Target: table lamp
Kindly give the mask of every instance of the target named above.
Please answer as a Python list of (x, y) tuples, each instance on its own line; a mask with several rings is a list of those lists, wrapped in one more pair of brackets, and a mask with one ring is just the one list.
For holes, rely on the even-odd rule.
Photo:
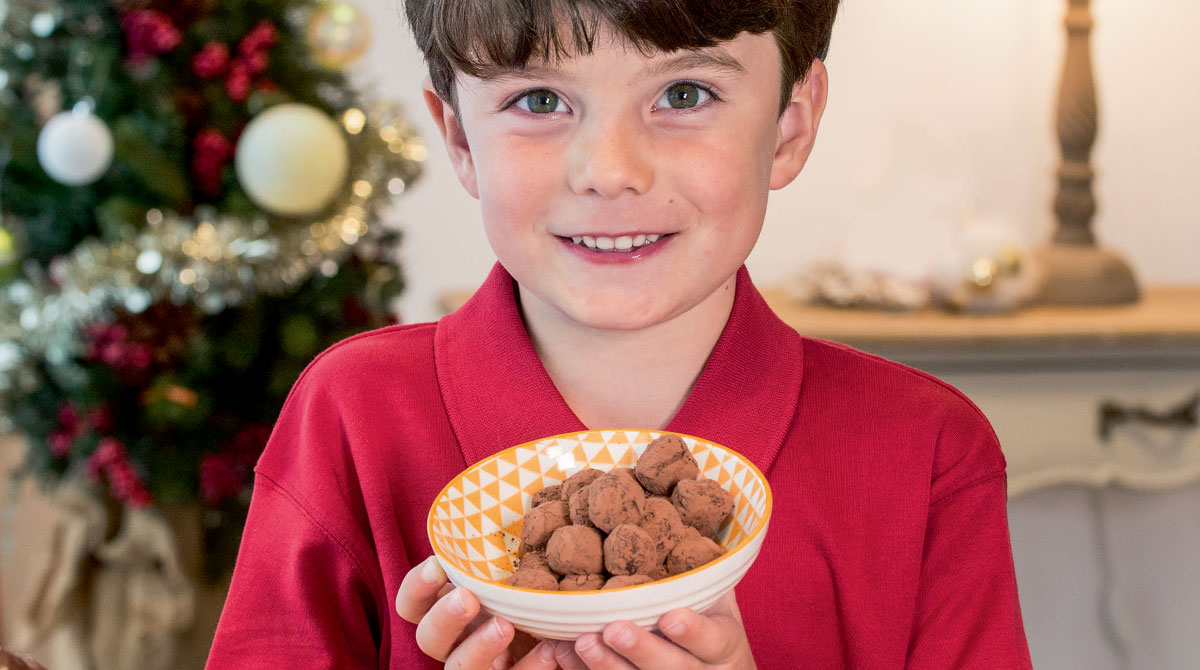
[(1069, 0), (1065, 22), (1068, 36), (1062, 80), (1057, 105), (1057, 129), (1063, 160), (1058, 172), (1058, 189), (1054, 205), (1057, 224), (1051, 241), (1037, 250), (1037, 257), (1044, 273), (1041, 302), (1059, 305), (1098, 305), (1127, 303), (1139, 300), (1140, 291), (1130, 266), (1116, 253), (1098, 245), (1090, 223), (1096, 210), (1090, 154), (1096, 138), (1098, 118), (1090, 44), (1090, 35), (1093, 23), (1089, 0)]

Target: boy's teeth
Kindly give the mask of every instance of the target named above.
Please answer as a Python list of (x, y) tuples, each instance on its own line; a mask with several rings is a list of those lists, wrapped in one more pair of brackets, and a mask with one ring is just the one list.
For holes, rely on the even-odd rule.
[(574, 244), (581, 244), (592, 250), (603, 251), (628, 252), (632, 250), (655, 242), (661, 239), (662, 235), (648, 235), (641, 234), (634, 236), (623, 236), (615, 238), (602, 236), (574, 236), (570, 238)]

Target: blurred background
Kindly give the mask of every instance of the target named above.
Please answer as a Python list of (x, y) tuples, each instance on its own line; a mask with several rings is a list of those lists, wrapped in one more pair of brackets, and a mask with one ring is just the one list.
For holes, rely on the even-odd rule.
[[(153, 574), (180, 618), (151, 632), (173, 642), (164, 667), (201, 667), (210, 612), (220, 611), (223, 569), (235, 547), (251, 464), (290, 381), (319, 348), (352, 332), (388, 323), (436, 320), (481, 282), (495, 260), (482, 233), (478, 203), (459, 186), (420, 96), (424, 67), (395, 0), (339, 2), (109, 2), (0, 0), (0, 91), (11, 94), (0, 107), (0, 211), (12, 241), (0, 253), (10, 308), (2, 312), (10, 405), (19, 409), (0, 441), (0, 469), (37, 475), (0, 481), (0, 645), (24, 644), (59, 668), (148, 667), (154, 658), (121, 658), (121, 645), (88, 643), (96, 593), (127, 609), (140, 555), (183, 561), (174, 572)], [(763, 234), (747, 265), (779, 313), (802, 333), (838, 339), (928, 370), (963, 389), (993, 421), (1008, 457), (1014, 557), (1035, 668), (1195, 668), (1200, 650), (1194, 622), (1200, 619), (1200, 443), (1194, 395), (1200, 389), (1200, 220), (1193, 205), (1200, 157), (1199, 45), (1188, 33), (1200, 20), (1200, 5), (1184, 0), (1008, 0), (847, 0), (841, 9), (829, 58), (830, 100), (812, 158), (797, 182), (772, 194)], [(1038, 252), (1079, 208), (1055, 211), (1060, 185), (1064, 149), (1088, 155), (1096, 213), (1085, 219), (1101, 245), (1124, 258), (1137, 281), (1138, 299), (1108, 305), (1046, 304), (1037, 287), (1049, 269)], [(340, 171), (289, 175), (288, 146), (305, 137)], [(253, 413), (204, 404), (233, 385), (266, 399)], [(199, 426), (206, 439), (187, 443), (168, 461), (153, 461), (154, 446)], [(100, 495), (37, 486), (76, 471), (104, 492)], [(99, 587), (66, 567), (72, 556), (111, 573)], [(18, 270), (32, 257), (43, 281), (26, 281)], [(103, 25), (70, 24), (64, 17), (91, 12)], [(185, 95), (138, 99), (139, 90), (186, 91)], [(118, 386), (127, 405), (100, 410)], [(23, 44), (58, 54), (54, 58), (25, 57)], [(106, 55), (116, 59), (107, 80), (95, 74)], [(124, 311), (112, 315), (96, 305), (118, 299)], [(110, 246), (79, 253), (93, 237)], [(174, 191), (153, 174), (176, 174)], [(171, 296), (194, 308), (171, 310)]]

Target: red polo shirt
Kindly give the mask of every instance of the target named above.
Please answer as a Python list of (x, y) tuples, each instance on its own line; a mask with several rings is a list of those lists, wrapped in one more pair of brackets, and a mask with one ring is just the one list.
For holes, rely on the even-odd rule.
[[(837, 344), (802, 337), (774, 315), (741, 268), (731, 317), (690, 396), (666, 429), (704, 437), (744, 453), (768, 476), (774, 493), (774, 513), (760, 556), (736, 590), (758, 667), (787, 669), (1030, 668), (1020, 614), (1007, 525), (1005, 462), (994, 434), (982, 414), (956, 390), (920, 372)], [(291, 392), (258, 466), (252, 505), (231, 587), (207, 668), (436, 668), (414, 643), (415, 626), (397, 616), (392, 605), (403, 575), (432, 552), (424, 529), (427, 510), (444, 484), (468, 465), (510, 446), (553, 434), (586, 429), (562, 399), (537, 357), (520, 318), (511, 277), (498, 264), (480, 291), (462, 308), (439, 322), (386, 328), (348, 338), (313, 360)]]

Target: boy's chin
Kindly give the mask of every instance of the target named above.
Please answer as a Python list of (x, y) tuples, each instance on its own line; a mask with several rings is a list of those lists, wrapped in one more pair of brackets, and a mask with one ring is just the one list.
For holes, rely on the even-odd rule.
[(669, 314), (660, 306), (631, 305), (627, 302), (598, 301), (584, 305), (560, 305), (559, 310), (566, 318), (579, 326), (595, 330), (634, 331), (651, 327), (668, 320)]

